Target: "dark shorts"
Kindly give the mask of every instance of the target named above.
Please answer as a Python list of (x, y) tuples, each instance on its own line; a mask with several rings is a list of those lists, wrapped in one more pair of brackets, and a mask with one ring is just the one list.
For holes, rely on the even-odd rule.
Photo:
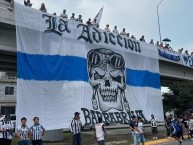
[(99, 141), (98, 140), (98, 145), (105, 145), (105, 141), (103, 140)]
[(11, 145), (12, 140), (6, 139), (0, 139), (0, 145)]
[(152, 127), (152, 134), (157, 134), (158, 133), (157, 128), (158, 127)]
[(76, 133), (78, 134), (74, 134), (73, 137), (73, 145), (81, 145), (82, 140), (81, 137), (81, 133)]
[(189, 133), (191, 135), (193, 135), (193, 130), (190, 130)]
[(180, 138), (181, 134), (181, 131), (179, 131), (177, 132), (172, 134), (173, 138), (174, 137)]
[(23, 141), (18, 141), (18, 145), (30, 145), (30, 144), (29, 140), (21, 140)]
[(32, 140), (32, 145), (42, 145), (42, 140)]

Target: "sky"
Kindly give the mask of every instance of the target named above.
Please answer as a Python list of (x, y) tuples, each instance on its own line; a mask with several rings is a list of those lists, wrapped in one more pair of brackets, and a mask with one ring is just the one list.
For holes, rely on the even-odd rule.
[[(73, 12), (76, 18), (80, 13), (83, 17), (84, 24), (89, 18), (93, 19), (96, 15), (102, 6), (104, 6), (103, 14), (100, 25), (100, 29), (104, 29), (106, 24), (110, 24), (110, 29), (113, 30), (114, 26), (118, 26), (119, 33), (123, 29), (121, 28), (126, 28), (126, 32), (135, 36), (138, 40), (143, 34), (145, 37), (147, 43), (153, 38), (155, 42), (159, 40), (158, 18), (157, 15), (157, 6), (162, 0), (30, 0), (33, 4), (33, 8), (39, 9), (41, 4), (41, 3), (45, 3), (48, 13), (52, 13), (56, 12), (58, 16), (62, 13), (63, 9), (66, 9), (69, 18)], [(167, 38), (171, 39), (170, 46), (176, 51), (180, 48), (184, 48), (185, 50), (193, 51), (193, 0), (163, 0), (159, 8), (159, 13), (161, 33), (162, 39)], [(23, 0), (14, 0), (18, 2), (23, 4)]]

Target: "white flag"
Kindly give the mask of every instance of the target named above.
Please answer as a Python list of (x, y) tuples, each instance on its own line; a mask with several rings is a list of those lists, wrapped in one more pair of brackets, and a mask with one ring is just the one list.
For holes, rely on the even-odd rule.
[(104, 5), (99, 11), (93, 20), (93, 23), (96, 18), (96, 22), (95, 23), (99, 25), (102, 15), (104, 7)]

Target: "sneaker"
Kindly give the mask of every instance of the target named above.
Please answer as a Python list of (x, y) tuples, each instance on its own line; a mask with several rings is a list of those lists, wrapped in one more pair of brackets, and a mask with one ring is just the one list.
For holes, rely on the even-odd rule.
[(156, 136), (155, 139), (158, 139)]
[(179, 145), (181, 145), (181, 144), (183, 140), (180, 140), (179, 143)]

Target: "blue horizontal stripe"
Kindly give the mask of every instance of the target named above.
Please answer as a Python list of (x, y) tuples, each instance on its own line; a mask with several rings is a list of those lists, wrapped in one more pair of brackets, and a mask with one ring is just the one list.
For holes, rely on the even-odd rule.
[[(51, 55), (27, 54), (19, 52), (17, 53), (18, 69), (18, 78), (26, 80), (30, 80), (49, 81), (83, 81), (88, 82), (87, 64), (87, 60), (84, 58), (79, 57), (75, 56), (67, 56)], [(154, 73), (147, 71), (132, 70), (127, 68), (126, 71), (127, 79), (126, 81), (127, 85), (139, 87), (150, 87), (160, 89), (160, 76), (158, 73)]]
[(126, 83), (132, 86), (141, 87), (150, 87), (160, 89), (160, 74), (156, 73), (148, 72), (150, 71), (146, 71), (142, 70), (144, 71), (136, 70), (126, 69), (127, 78)]

